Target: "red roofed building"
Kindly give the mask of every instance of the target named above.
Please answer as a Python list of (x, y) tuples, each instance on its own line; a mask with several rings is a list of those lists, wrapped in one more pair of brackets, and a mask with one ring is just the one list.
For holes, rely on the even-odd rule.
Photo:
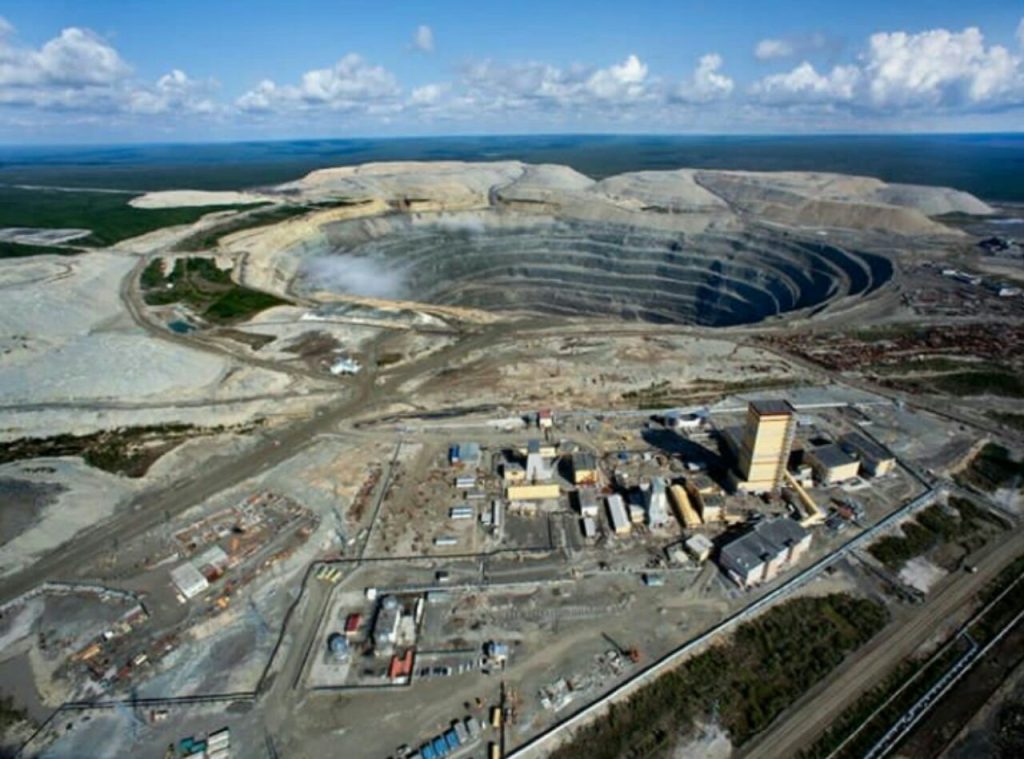
[(345, 635), (350, 637), (355, 635), (358, 631), (362, 621), (362, 615), (358, 613), (352, 613), (347, 616), (344, 627)]
[(407, 679), (411, 674), (413, 669), (414, 649), (410, 647), (401, 658), (397, 655), (392, 656), (388, 670), (388, 676), (392, 681), (402, 679)]

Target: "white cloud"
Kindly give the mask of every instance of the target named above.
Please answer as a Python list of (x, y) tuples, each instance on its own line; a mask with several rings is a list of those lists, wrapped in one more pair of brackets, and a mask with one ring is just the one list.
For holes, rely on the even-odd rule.
[(600, 105), (610, 106), (641, 101), (653, 97), (653, 82), (648, 76), (648, 67), (635, 55), (630, 55), (621, 63), (596, 69), (578, 64), (574, 64), (564, 68), (538, 62), (502, 64), (487, 60), (467, 66), (458, 85), (465, 95), (464, 104), (474, 103), (491, 110), (531, 107), (537, 108), (586, 109)]
[(432, 28), (427, 25), (419, 25), (416, 30), (413, 37), (413, 46), (418, 50), (425, 53), (433, 53), (435, 48), (434, 34)]
[(812, 64), (805, 62), (788, 72), (766, 76), (751, 87), (751, 93), (763, 102), (781, 104), (804, 102), (849, 101), (854, 98), (857, 86), (861, 78), (861, 70), (855, 66), (836, 66), (828, 74), (819, 74)]
[(981, 30), (971, 27), (959, 32), (937, 29), (914, 34), (904, 32), (878, 33), (871, 36), (863, 67), (869, 79), (868, 98), (875, 107), (909, 106), (935, 106), (995, 104), (1012, 97), (1019, 99), (1023, 91), (1021, 59), (997, 44), (986, 48)]
[(754, 54), (758, 60), (767, 61), (814, 56), (823, 53), (827, 53), (836, 56), (844, 46), (843, 39), (820, 32), (806, 34), (793, 35), (782, 38), (768, 38), (760, 40), (755, 47)]
[(635, 55), (631, 54), (622, 64), (614, 65), (596, 71), (586, 80), (586, 90), (599, 99), (609, 100), (635, 99), (644, 96), (644, 83), (648, 73), (648, 67)]
[(683, 102), (704, 103), (724, 98), (730, 95), (734, 88), (734, 80), (719, 71), (724, 63), (722, 57), (716, 53), (710, 53), (701, 57), (695, 70), (689, 80), (680, 85), (675, 94), (676, 99)]
[(768, 38), (759, 41), (755, 48), (754, 56), (760, 60), (769, 60), (781, 58), (788, 58), (794, 54), (793, 45), (785, 40)]
[[(132, 70), (121, 58), (117, 51), (90, 30), (73, 27), (66, 28), (56, 37), (48, 41), (38, 50), (18, 45), (13, 39), (13, 27), (4, 20), (0, 30), (0, 86), (6, 90), (10, 88), (38, 89), (49, 88), (82, 88), (100, 85), (111, 85), (127, 78)], [(21, 94), (24, 99), (32, 100), (32, 93), (27, 91)], [(46, 99), (45, 93), (40, 93), (41, 99)]]
[(213, 113), (220, 110), (220, 106), (211, 98), (217, 85), (211, 81), (198, 81), (191, 78), (182, 70), (176, 68), (158, 79), (153, 88), (138, 88), (131, 92), (128, 109), (134, 113), (147, 114), (161, 114), (171, 112), (204, 113)]
[(410, 101), (413, 105), (433, 105), (439, 102), (446, 89), (444, 85), (432, 83), (414, 89), (411, 94)]
[(358, 54), (350, 53), (338, 61), (333, 67), (311, 70), (303, 74), (298, 85), (279, 85), (268, 79), (262, 81), (253, 89), (236, 99), (236, 106), (245, 111), (268, 111), (292, 108), (308, 109), (313, 108), (324, 108), (332, 110), (355, 110), (372, 106), (381, 107), (385, 101), (396, 98), (401, 91), (392, 72), (380, 66), (371, 65)]

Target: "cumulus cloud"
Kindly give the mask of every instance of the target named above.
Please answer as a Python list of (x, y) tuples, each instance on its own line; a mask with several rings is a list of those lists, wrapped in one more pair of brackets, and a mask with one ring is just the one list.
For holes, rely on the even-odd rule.
[(352, 110), (375, 105), (379, 106), (399, 95), (400, 89), (394, 75), (383, 67), (370, 64), (358, 54), (350, 53), (342, 58), (332, 67), (307, 71), (296, 85), (278, 85), (273, 80), (265, 79), (253, 89), (245, 93), (236, 100), (236, 106), (245, 111), (269, 111), (294, 107), (307, 109), (320, 107), (332, 110)]
[(734, 90), (734, 81), (720, 71), (723, 65), (723, 58), (716, 53), (710, 53), (701, 57), (695, 70), (690, 78), (679, 86), (675, 94), (676, 99), (683, 102), (705, 103), (727, 97)]
[(840, 38), (820, 32), (788, 36), (784, 38), (768, 38), (760, 40), (755, 46), (754, 54), (757, 59), (763, 61), (769, 61), (813, 56), (820, 53), (837, 54), (843, 46), (843, 42)]
[(593, 68), (578, 64), (563, 67), (537, 62), (503, 64), (488, 60), (472, 64), (464, 68), (458, 84), (464, 95), (462, 102), (467, 105), (475, 105), (492, 110), (528, 107), (542, 107), (562, 109), (574, 108), (585, 109), (600, 105), (611, 106), (644, 100), (653, 96), (652, 82), (648, 75), (648, 67), (635, 55), (629, 55), (623, 62), (602, 68)]
[(175, 111), (193, 113), (214, 113), (221, 108), (212, 98), (217, 83), (211, 81), (200, 81), (190, 78), (183, 70), (175, 69), (158, 79), (152, 88), (139, 87), (129, 94), (129, 110), (135, 113), (146, 114), (161, 114)]
[(872, 35), (857, 64), (839, 65), (822, 74), (806, 60), (790, 71), (767, 76), (755, 82), (749, 90), (760, 102), (784, 104), (809, 103), (848, 104), (882, 113), (899, 113), (905, 110), (995, 108), (1024, 104), (1024, 67), (1021, 57), (998, 45), (987, 46), (980, 30), (970, 27), (960, 32), (938, 29), (917, 33), (883, 32)]
[(779, 39), (767, 38), (759, 41), (755, 47), (755, 57), (761, 60), (769, 60), (781, 58), (788, 58), (794, 54), (793, 45), (785, 40)]
[(821, 74), (809, 63), (805, 61), (791, 71), (765, 77), (752, 85), (751, 92), (763, 102), (782, 104), (805, 102), (849, 101), (854, 98), (857, 86), (861, 79), (861, 70), (855, 66), (836, 66), (829, 73)]
[(986, 46), (980, 29), (971, 27), (957, 33), (940, 28), (911, 35), (905, 32), (877, 33), (870, 37), (864, 67), (869, 80), (868, 97), (874, 106), (905, 106), (997, 103), (1010, 96), (1020, 97), (1022, 93), (1022, 60), (1000, 45)]
[(211, 97), (213, 82), (199, 82), (189, 77), (177, 68), (151, 84), (132, 78), (132, 69), (109, 43), (88, 29), (69, 27), (37, 49), (17, 43), (14, 28), (4, 19), (0, 18), (0, 105), (25, 109), (104, 114), (157, 114), (173, 112), (212, 113), (217, 107)]
[(413, 35), (413, 44), (414, 48), (424, 53), (433, 53), (435, 48), (434, 34), (432, 28), (427, 25), (419, 25)]
[(91, 31), (75, 27), (69, 27), (37, 49), (19, 45), (15, 39), (13, 27), (5, 20), (0, 23), (0, 87), (5, 101), (42, 104), (55, 103), (63, 99), (70, 102), (83, 100), (83, 90), (108, 87), (128, 79), (131, 69), (114, 48)]
[(433, 105), (439, 102), (447, 88), (443, 85), (435, 83), (431, 83), (414, 89), (410, 96), (410, 102), (414, 105)]

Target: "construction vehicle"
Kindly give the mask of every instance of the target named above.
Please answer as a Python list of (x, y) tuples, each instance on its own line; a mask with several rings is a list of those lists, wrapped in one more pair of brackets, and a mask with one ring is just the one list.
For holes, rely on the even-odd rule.
[(608, 634), (602, 632), (602, 637), (613, 646), (618, 653), (622, 656), (629, 659), (634, 664), (639, 662), (642, 656), (636, 647), (625, 647), (620, 644)]

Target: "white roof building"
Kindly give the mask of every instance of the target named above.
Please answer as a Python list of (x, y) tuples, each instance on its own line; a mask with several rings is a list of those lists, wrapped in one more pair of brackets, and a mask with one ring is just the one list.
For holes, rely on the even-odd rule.
[(190, 599), (200, 594), (209, 587), (209, 583), (192, 562), (186, 562), (170, 571), (171, 581), (186, 599)]

